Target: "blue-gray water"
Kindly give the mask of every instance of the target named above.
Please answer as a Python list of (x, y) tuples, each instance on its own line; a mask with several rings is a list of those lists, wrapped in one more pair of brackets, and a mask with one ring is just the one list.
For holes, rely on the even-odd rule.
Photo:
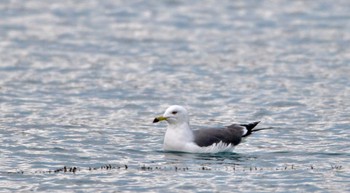
[[(40, 1), (2, 0), (0, 7), (0, 191), (87, 191), (106, 192), (117, 191), (178, 192), (182, 191), (203, 192), (349, 192), (350, 174), (350, 115), (350, 4), (349, 0), (289, 1), (253, 1), (179, 1), (175, 0), (159, 1), (72, 1)], [(185, 105), (190, 111), (192, 124), (198, 126), (208, 125), (213, 126), (261, 120), (259, 127), (272, 127), (275, 129), (257, 132), (238, 146), (233, 154), (206, 155), (166, 153), (162, 151), (162, 142), (166, 124), (153, 125), (151, 121), (171, 104)], [(49, 172), (63, 167), (78, 167), (76, 172)], [(101, 168), (111, 163), (112, 169)]]

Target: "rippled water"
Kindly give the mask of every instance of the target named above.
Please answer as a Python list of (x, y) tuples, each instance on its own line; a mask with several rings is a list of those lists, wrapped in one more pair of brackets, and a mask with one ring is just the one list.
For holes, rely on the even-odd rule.
[[(350, 2), (345, 0), (333, 1), (193, 1), (73, 1), (35, 1), (6, 0), (0, 2), (0, 187), (1, 191), (122, 191), (177, 192), (182, 191), (207, 192), (349, 192), (350, 174), (349, 114), (350, 110)], [(190, 110), (192, 124), (196, 126), (209, 125), (213, 126), (261, 120), (260, 127), (273, 127), (274, 129), (256, 133), (238, 146), (234, 154), (178, 154), (162, 152), (162, 143), (165, 124), (152, 125), (153, 117), (159, 115), (171, 104), (182, 104)], [(63, 171), (65, 165), (68, 171)]]

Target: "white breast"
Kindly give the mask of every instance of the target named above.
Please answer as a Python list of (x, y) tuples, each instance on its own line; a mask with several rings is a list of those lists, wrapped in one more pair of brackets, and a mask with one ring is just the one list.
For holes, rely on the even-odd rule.
[(194, 145), (193, 140), (193, 134), (189, 127), (189, 126), (184, 124), (179, 127), (180, 126), (174, 127), (168, 126), (164, 139), (164, 143), (163, 146), (164, 150), (171, 151), (186, 151), (187, 148), (188, 150), (188, 146), (190, 146)]

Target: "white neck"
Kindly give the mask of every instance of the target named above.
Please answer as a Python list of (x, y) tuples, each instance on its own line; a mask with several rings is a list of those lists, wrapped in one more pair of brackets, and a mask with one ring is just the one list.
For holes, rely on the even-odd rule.
[(172, 151), (179, 151), (184, 150), (187, 144), (193, 142), (193, 133), (188, 123), (186, 121), (185, 123), (179, 124), (169, 124), (165, 135), (163, 147), (165, 150)]

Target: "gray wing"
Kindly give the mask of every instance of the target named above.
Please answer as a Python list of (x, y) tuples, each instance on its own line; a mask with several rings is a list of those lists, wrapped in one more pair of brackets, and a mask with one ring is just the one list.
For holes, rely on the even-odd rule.
[(223, 143), (237, 145), (240, 143), (245, 129), (244, 126), (237, 124), (232, 124), (232, 125), (222, 128), (202, 129), (197, 130), (193, 131), (194, 133), (194, 141), (197, 145), (201, 147), (205, 146), (209, 146), (215, 143), (219, 143), (221, 140)]

